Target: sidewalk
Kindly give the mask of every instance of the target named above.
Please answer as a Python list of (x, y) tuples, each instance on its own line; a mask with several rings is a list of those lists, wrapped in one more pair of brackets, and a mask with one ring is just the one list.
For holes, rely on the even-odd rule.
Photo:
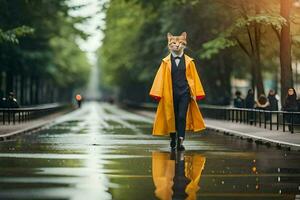
[(26, 122), (21, 123), (17, 123), (14, 125), (12, 124), (0, 125), (0, 141), (3, 140), (8, 139), (11, 137), (21, 133), (37, 131), (38, 130), (42, 127), (54, 121), (59, 117), (71, 111), (70, 109), (66, 109), (59, 112), (55, 113), (42, 117), (38, 119), (33, 120)]
[[(225, 134), (231, 134), (237, 136), (242, 138), (240, 139), (251, 139), (258, 143), (264, 143), (270, 145), (272, 144), (279, 147), (283, 146), (290, 148), (294, 150), (300, 150), (300, 134), (296, 133), (292, 134), (288, 131), (286, 132), (274, 130), (273, 131), (266, 129), (253, 126), (239, 123), (226, 121), (222, 120), (208, 119), (204, 119), (207, 129), (219, 132), (223, 132)], [(154, 118), (156, 112), (140, 110), (136, 110), (135, 112), (142, 115), (149, 117)]]

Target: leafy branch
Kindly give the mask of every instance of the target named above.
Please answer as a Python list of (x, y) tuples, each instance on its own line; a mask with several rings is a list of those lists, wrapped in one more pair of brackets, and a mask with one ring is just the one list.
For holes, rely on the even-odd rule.
[(0, 43), (7, 42), (9, 42), (17, 44), (19, 43), (19, 39), (17, 38), (23, 37), (27, 35), (29, 35), (33, 33), (34, 31), (34, 29), (30, 27), (26, 26), (21, 26), (10, 30), (4, 31), (1, 28), (0, 31)]

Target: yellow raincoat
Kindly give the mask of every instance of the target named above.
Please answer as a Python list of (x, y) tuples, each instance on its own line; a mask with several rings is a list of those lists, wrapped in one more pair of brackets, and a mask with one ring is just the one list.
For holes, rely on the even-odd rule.
[[(171, 200), (174, 192), (172, 188), (174, 184), (174, 177), (176, 176), (175, 171), (175, 164), (176, 166), (175, 160), (170, 160), (170, 153), (162, 152), (152, 152), (152, 176), (155, 187), (155, 195), (160, 199), (167, 200)], [(186, 200), (193, 200), (197, 199), (196, 194), (200, 187), (199, 187), (201, 175), (205, 165), (206, 161), (206, 157), (200, 154), (192, 154), (190, 155), (185, 155), (184, 157), (185, 169), (184, 173), (186, 178), (190, 181), (185, 187), (185, 192), (187, 196)]]
[[(175, 117), (173, 103), (172, 85), (171, 68), (171, 56), (170, 54), (163, 59), (154, 79), (149, 95), (156, 99), (160, 99), (155, 116), (152, 134), (155, 135), (168, 135), (172, 132), (176, 132), (175, 127)], [(193, 98), (191, 100), (188, 107), (186, 119), (186, 130), (196, 132), (205, 129), (205, 124), (203, 118), (201, 114), (196, 100), (204, 98), (205, 94), (199, 77), (193, 59), (188, 56), (184, 54), (185, 58), (186, 70), (186, 76), (190, 89), (190, 93)]]

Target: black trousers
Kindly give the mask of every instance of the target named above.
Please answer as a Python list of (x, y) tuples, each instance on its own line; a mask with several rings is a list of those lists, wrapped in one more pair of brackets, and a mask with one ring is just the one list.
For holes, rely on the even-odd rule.
[[(177, 132), (177, 136), (185, 138), (186, 117), (188, 107), (190, 100), (190, 93), (188, 89), (187, 91), (181, 94), (178, 92), (173, 92), (173, 100), (175, 119), (175, 127)], [(175, 137), (175, 133), (171, 133), (170, 135), (171, 137)]]

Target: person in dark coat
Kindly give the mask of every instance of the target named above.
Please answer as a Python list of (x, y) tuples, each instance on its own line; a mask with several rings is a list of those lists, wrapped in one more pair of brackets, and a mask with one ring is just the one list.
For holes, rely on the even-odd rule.
[(254, 108), (255, 102), (254, 97), (254, 93), (253, 89), (249, 89), (247, 93), (247, 95), (245, 101), (245, 108), (252, 109)]
[(241, 92), (240, 91), (236, 91), (235, 95), (237, 96), (234, 98), (234, 107), (239, 108), (244, 108), (244, 100), (241, 96)]
[(269, 92), (268, 97), (268, 98), (270, 105), (270, 110), (273, 111), (278, 111), (278, 100), (277, 100), (275, 91), (271, 89)]
[[(292, 112), (296, 112), (298, 111), (298, 107), (297, 96), (295, 89), (291, 87), (291, 88), (288, 89), (288, 93), (285, 99), (285, 101), (282, 108), (283, 111)], [(290, 124), (288, 125), (290, 132), (291, 130), (291, 115), (289, 114), (285, 116), (286, 121)]]
[(7, 101), (6, 99), (6, 104), (7, 108), (18, 108), (20, 107), (17, 101), (14, 97), (14, 93), (12, 92), (10, 92)]
[[(253, 109), (255, 104), (254, 96), (254, 92), (253, 89), (249, 89), (247, 93), (247, 95), (245, 99), (245, 108), (249, 109)], [(254, 114), (251, 110), (251, 112), (247, 112), (247, 117), (249, 120), (250, 124), (253, 124), (254, 120)]]
[(290, 112), (294, 112), (298, 111), (297, 96), (296, 92), (294, 88), (289, 88), (288, 91), (288, 93), (285, 99), (285, 102), (284, 102), (282, 110)]
[(2, 91), (0, 91), (0, 108), (5, 108), (6, 106), (6, 100), (4, 96)]

